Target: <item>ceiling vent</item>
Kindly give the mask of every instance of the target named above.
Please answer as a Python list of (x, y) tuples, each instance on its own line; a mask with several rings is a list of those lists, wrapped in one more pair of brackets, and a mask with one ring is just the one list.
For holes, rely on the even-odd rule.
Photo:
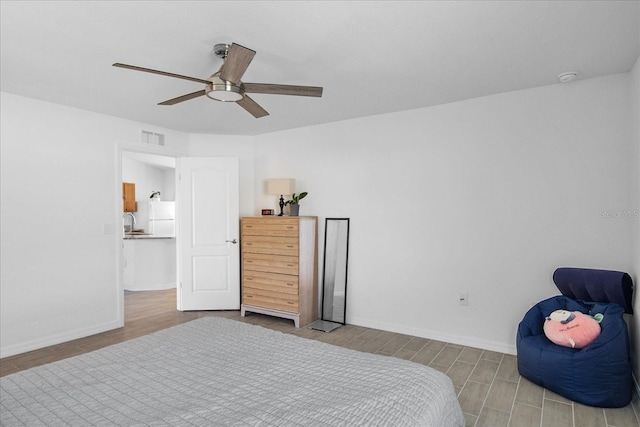
[(165, 146), (165, 135), (149, 131), (142, 130), (141, 135), (141, 142), (147, 144), (162, 146)]

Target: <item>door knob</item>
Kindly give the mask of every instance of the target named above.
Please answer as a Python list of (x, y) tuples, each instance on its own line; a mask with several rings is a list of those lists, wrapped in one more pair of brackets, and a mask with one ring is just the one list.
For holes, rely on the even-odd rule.
[(238, 243), (237, 239), (234, 238), (233, 240), (227, 240), (225, 241), (233, 244), (237, 244)]

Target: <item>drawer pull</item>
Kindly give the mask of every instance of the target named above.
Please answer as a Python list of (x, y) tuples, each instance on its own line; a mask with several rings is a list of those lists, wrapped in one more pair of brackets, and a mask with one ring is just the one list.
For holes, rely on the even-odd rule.
[(288, 248), (292, 248), (295, 246), (291, 245), (287, 245)]

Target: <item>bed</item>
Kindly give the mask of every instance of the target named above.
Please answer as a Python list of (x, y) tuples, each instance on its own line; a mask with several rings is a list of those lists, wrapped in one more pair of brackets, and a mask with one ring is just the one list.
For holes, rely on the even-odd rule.
[(422, 365), (392, 357), (359, 352), (219, 317), (205, 317), (187, 323), (89, 353), (20, 372), (0, 378), (0, 425), (5, 426), (23, 425), (34, 426), (78, 425), (107, 426), (111, 425), (140, 426), (357, 426), (464, 426), (464, 418), (450, 379), (444, 374)]

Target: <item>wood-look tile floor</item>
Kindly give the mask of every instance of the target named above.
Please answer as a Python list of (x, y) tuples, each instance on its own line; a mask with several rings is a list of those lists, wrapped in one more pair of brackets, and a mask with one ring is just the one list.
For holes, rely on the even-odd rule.
[(256, 314), (249, 314), (243, 318), (238, 311), (208, 312), (180, 312), (176, 310), (175, 290), (162, 291), (125, 292), (125, 327), (31, 352), (0, 359), (0, 377), (29, 368), (91, 351), (205, 316), (221, 316), (356, 350), (402, 358), (426, 365), (446, 373), (452, 380), (465, 416), (467, 426), (560, 427), (640, 427), (640, 405), (637, 398), (625, 408), (607, 409), (588, 407), (571, 401), (532, 383), (518, 375), (515, 356), (416, 337), (351, 325), (347, 325), (329, 333), (302, 328), (296, 330), (292, 321)]

